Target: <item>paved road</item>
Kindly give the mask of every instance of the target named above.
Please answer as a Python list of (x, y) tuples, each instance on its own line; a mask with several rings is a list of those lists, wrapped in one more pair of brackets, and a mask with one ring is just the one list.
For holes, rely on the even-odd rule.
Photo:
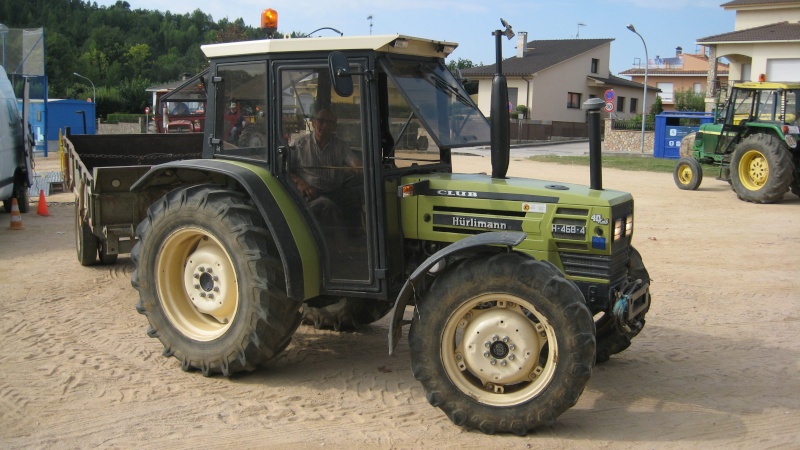
[[(581, 156), (588, 155), (589, 149), (589, 145), (588, 141), (577, 141), (575, 142), (551, 143), (524, 145), (518, 145), (512, 144), (511, 153), (511, 157), (525, 157), (543, 155), (574, 156)], [(488, 146), (482, 146), (453, 150), (460, 153), (465, 153), (476, 154), (488, 157), (490, 156), (490, 150)]]

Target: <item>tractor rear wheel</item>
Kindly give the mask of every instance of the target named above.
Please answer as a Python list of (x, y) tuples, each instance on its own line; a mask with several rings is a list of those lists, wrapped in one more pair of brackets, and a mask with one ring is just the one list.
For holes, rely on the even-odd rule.
[(273, 241), (259, 212), (243, 194), (220, 186), (199, 185), (170, 192), (150, 207), (147, 217), (137, 228), (138, 242), (130, 253), (136, 267), (131, 283), (139, 292), (138, 312), (147, 316), (150, 325), (148, 335), (159, 339), (164, 347), (164, 356), (176, 356), (184, 370), (198, 369), (206, 376), (218, 373), (227, 376), (237, 372), (253, 370), (283, 351), (300, 322), (299, 303), (289, 299), (286, 293), (284, 270)]
[(756, 203), (772, 203), (780, 200), (790, 188), (792, 181), (792, 167), (791, 156), (785, 144), (776, 137), (771, 135), (762, 133), (749, 136), (739, 143), (733, 153), (731, 164), (731, 176), (732, 186), (738, 197), (743, 200)]
[(689, 157), (683, 157), (676, 164), (673, 173), (673, 178), (676, 186), (683, 190), (695, 190), (700, 186), (703, 177), (702, 166), (696, 159)]
[(557, 417), (576, 403), (590, 377), (595, 354), (594, 323), (581, 293), (575, 284), (567, 280), (552, 264), (531, 259), (516, 253), (504, 253), (470, 259), (439, 276), (417, 305), (409, 335), (413, 374), (422, 384), (430, 404), (443, 410), (456, 425), (479, 429), (484, 433), (511, 432), (522, 435), (537, 427), (553, 423)]

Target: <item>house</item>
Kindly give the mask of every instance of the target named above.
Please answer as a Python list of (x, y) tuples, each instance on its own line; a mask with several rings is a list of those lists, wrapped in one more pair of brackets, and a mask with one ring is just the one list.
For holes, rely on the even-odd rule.
[[(641, 63), (636, 67), (620, 72), (620, 75), (630, 76), (633, 82), (644, 82), (645, 71), (647, 69), (648, 85), (659, 88), (664, 111), (675, 111), (674, 93), (683, 90), (691, 90), (705, 96), (708, 80), (709, 57), (704, 53), (692, 54), (683, 52), (681, 47), (676, 47), (675, 57), (667, 57), (663, 58), (659, 55), (647, 62), (646, 68)], [(728, 64), (717, 62), (717, 71), (714, 80), (715, 88), (728, 85)]]
[[(709, 48), (709, 78), (714, 77), (717, 66), (714, 62), (719, 58), (724, 57), (730, 61), (729, 76), (731, 82), (758, 80), (763, 74), (766, 81), (800, 81), (800, 0), (734, 0), (721, 5), (724, 9), (736, 11), (734, 31), (698, 39), (696, 43)], [(706, 89), (706, 109), (713, 107), (715, 93), (710, 89)]]
[[(627, 118), (641, 113), (644, 85), (612, 75), (609, 70), (610, 50), (612, 39), (527, 40), (527, 33), (519, 32), (516, 56), (503, 60), (502, 64), (503, 72), (507, 77), (509, 101), (513, 110), (520, 104), (528, 107), (530, 119), (547, 121), (586, 122), (586, 112), (581, 109), (584, 102), (590, 98), (597, 97), (603, 98), (606, 91), (613, 88), (615, 96), (614, 115), (620, 118)], [(462, 76), (478, 81), (478, 94), (477, 103), (482, 112), (488, 116), (491, 108), (491, 83), (496, 70), (496, 64), (462, 70)], [(657, 93), (648, 90), (647, 105), (652, 104)]]

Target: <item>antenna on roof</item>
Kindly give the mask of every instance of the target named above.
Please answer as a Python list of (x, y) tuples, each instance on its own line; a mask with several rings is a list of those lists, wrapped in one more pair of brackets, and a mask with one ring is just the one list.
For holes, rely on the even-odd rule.
[(579, 37), (580, 31), (580, 27), (584, 27), (587, 25), (581, 22), (578, 22), (577, 25), (577, 32), (575, 38), (578, 39)]
[(373, 21), (373, 16), (371, 15), (370, 14), (367, 18), (368, 22), (369, 20), (370, 31), (370, 35), (372, 35)]

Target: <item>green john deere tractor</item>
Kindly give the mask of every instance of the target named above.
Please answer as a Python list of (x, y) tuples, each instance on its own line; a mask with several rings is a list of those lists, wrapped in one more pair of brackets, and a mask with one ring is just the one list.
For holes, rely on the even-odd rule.
[(748, 82), (734, 85), (728, 98), (721, 109), (716, 122), (702, 125), (695, 135), (691, 156), (684, 156), (677, 163), (674, 170), (674, 180), (679, 189), (696, 190), (702, 182), (702, 164), (711, 164), (719, 167), (718, 179), (727, 181), (740, 199), (756, 203), (771, 203), (781, 200), (789, 190), (800, 197), (800, 149), (797, 142), (800, 138), (799, 113), (800, 83)]
[[(137, 230), (138, 242), (131, 253), (137, 267), (131, 283), (140, 293), (137, 308), (149, 321), (148, 335), (162, 341), (165, 355), (178, 359), (183, 369), (226, 375), (258, 369), (285, 349), (300, 322), (339, 329), (366, 325), (390, 314), (389, 353), (400, 339), (402, 326), (410, 324), (411, 365), (431, 404), (444, 410), (455, 423), (485, 431), (523, 433), (549, 423), (578, 401), (595, 365), (626, 349), (642, 329), (650, 304), (649, 275), (632, 242), (635, 206), (630, 193), (558, 182), (507, 177), (509, 154), (507, 91), (501, 70), (497, 77), (495, 131), (443, 62), (457, 44), (394, 35), (236, 42), (201, 47), (211, 62), (206, 79), (208, 106), (202, 159), (177, 161), (155, 166), (131, 188), (143, 194), (168, 187), (173, 190), (154, 203)], [(263, 106), (263, 119), (246, 124), (261, 139), (227, 142), (226, 110), (238, 98)], [(492, 144), (492, 175), (452, 173), (452, 149)], [(410, 130), (423, 130), (431, 144), (425, 149), (407, 149), (402, 136)], [(324, 149), (317, 161), (308, 154), (316, 146)], [(319, 184), (310, 190), (309, 172)], [(334, 129), (336, 138), (321, 135)]]

